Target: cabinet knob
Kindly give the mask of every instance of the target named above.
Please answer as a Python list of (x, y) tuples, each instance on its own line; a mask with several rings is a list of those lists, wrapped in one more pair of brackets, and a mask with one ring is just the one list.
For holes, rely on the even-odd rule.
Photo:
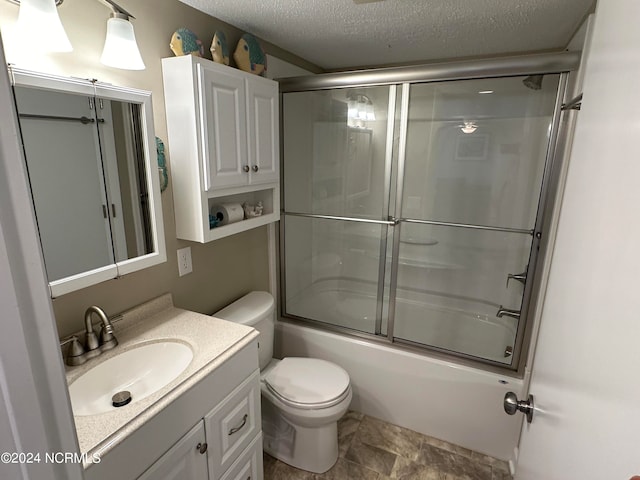
[(250, 167), (248, 165), (244, 165), (246, 166), (243, 166), (243, 170), (246, 174), (247, 173), (250, 171)]
[(205, 442), (203, 443), (198, 443), (196, 447), (200, 454), (205, 454), (207, 450), (208, 446), (209, 445)]
[(252, 169), (254, 173), (255, 172), (258, 172), (259, 168), (258, 165), (253, 165)]

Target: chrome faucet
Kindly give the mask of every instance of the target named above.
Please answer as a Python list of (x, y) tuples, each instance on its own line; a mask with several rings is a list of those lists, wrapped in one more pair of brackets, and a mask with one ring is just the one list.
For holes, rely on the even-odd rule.
[[(72, 336), (60, 343), (61, 347), (69, 343), (71, 344), (67, 352), (66, 361), (67, 365), (74, 366), (80, 365), (84, 363), (89, 359), (97, 356), (107, 350), (114, 348), (118, 343), (113, 333), (113, 327), (104, 311), (99, 306), (90, 306), (85, 313), (85, 345), (83, 346), (75, 335)], [(102, 327), (99, 339), (93, 328), (92, 317), (93, 313), (97, 314), (102, 322)]]
[(497, 313), (496, 316), (500, 318), (504, 316), (506, 316), (511, 317), (516, 319), (520, 319), (521, 313), (521, 311), (512, 309), (507, 309), (500, 305)]
[(114, 348), (118, 343), (113, 333), (113, 327), (104, 311), (99, 306), (90, 306), (85, 313), (85, 325), (87, 333), (87, 349), (92, 350), (89, 346), (89, 341), (90, 331), (95, 337), (95, 331), (94, 333), (91, 319), (93, 313), (96, 313), (100, 318), (102, 322), (102, 327), (98, 343), (98, 347), (102, 351), (108, 350)]

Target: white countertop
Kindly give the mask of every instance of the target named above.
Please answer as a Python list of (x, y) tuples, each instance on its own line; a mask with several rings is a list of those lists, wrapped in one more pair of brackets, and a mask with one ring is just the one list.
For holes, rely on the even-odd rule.
[(68, 384), (99, 363), (132, 348), (157, 341), (176, 340), (189, 344), (193, 350), (193, 359), (188, 367), (173, 381), (150, 396), (121, 408), (106, 413), (86, 416), (74, 416), (80, 451), (86, 453), (85, 468), (91, 464), (93, 454), (102, 457), (147, 421), (253, 340), (258, 334), (253, 328), (174, 307), (170, 293), (157, 298), (123, 313), (121, 319), (114, 321), (114, 333), (119, 342), (117, 347), (76, 367), (67, 367), (67, 380)]

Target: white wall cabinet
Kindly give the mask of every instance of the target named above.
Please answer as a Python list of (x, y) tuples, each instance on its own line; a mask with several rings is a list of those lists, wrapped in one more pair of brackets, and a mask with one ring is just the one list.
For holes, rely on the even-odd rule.
[[(277, 82), (254, 75), (204, 59), (187, 55), (162, 60), (169, 152), (173, 184), (177, 234), (179, 238), (203, 243), (275, 221), (279, 220), (279, 114)], [(256, 205), (260, 201), (263, 206), (263, 215), (228, 225), (210, 228), (209, 215), (212, 207), (222, 203), (245, 203)]]
[(250, 477), (254, 480), (262, 480), (262, 449), (259, 370), (244, 381), (161, 457), (141, 476), (138, 480), (218, 480), (224, 478), (236, 478), (239, 474), (250, 473), (244, 479)]

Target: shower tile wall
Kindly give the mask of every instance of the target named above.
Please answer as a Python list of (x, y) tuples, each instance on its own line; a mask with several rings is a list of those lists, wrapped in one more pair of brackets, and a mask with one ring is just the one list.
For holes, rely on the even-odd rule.
[(346, 414), (339, 422), (339, 459), (335, 466), (324, 474), (314, 474), (296, 469), (276, 460), (265, 454), (264, 463), (264, 480), (387, 480), (392, 479), (415, 480), (510, 480), (507, 463), (443, 441), (352, 411)]

